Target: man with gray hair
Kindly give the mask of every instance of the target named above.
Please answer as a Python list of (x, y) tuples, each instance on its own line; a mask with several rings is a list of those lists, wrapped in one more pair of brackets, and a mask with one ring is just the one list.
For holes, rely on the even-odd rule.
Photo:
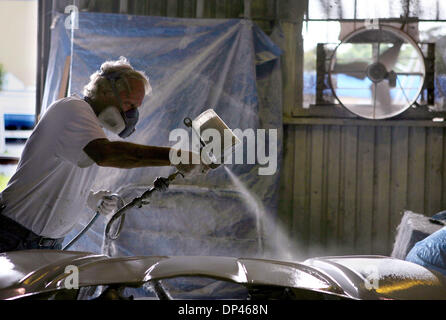
[[(121, 168), (131, 168), (155, 166), (171, 166), (170, 153), (179, 151), (166, 147), (148, 146), (126, 142), (108, 140), (103, 127), (125, 139), (133, 133), (139, 118), (138, 108), (142, 105), (144, 97), (152, 92), (148, 77), (143, 72), (135, 70), (125, 58), (121, 57), (118, 61), (107, 61), (90, 78), (90, 82), (84, 87), (84, 99), (69, 97), (56, 101), (50, 106), (36, 126), (26, 144), (16, 172), (1, 195), (0, 231), (0, 252), (29, 249), (60, 249), (64, 238), (73, 229), (80, 217), (80, 209), (86, 204), (91, 208), (107, 216), (116, 208), (116, 198), (108, 197), (109, 191), (92, 192), (91, 188), (99, 166)], [(203, 172), (207, 170), (206, 165), (180, 164), (176, 168), (184, 173)]]

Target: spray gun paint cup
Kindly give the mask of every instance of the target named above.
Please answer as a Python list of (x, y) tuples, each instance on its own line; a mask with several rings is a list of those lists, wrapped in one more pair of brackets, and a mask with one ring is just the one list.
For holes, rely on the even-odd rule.
[(213, 109), (209, 109), (202, 113), (190, 123), (192, 130), (197, 136), (200, 142), (200, 153), (203, 162), (213, 169), (218, 167), (225, 162), (225, 159), (232, 157), (232, 153), (234, 152), (237, 145), (239, 145), (240, 141), (233, 133), (232, 131), (216, 113)]

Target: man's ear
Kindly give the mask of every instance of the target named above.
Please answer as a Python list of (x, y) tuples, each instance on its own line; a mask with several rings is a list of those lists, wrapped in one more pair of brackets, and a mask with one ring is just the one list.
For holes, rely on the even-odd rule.
[(104, 91), (106, 92), (102, 92), (100, 96), (100, 101), (104, 106), (113, 105), (117, 104), (116, 97), (112, 91)]

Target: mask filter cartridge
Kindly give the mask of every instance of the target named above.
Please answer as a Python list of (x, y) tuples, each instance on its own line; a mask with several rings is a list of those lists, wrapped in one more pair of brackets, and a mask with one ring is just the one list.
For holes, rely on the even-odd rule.
[(126, 125), (117, 107), (114, 106), (110, 106), (106, 108), (98, 115), (98, 118), (103, 127), (112, 132), (116, 134), (120, 134), (124, 129), (125, 131)]

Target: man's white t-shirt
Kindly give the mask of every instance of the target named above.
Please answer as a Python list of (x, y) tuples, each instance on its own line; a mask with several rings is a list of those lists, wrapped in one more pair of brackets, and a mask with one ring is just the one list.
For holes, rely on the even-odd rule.
[(16, 172), (12, 177), (8, 185), (1, 195), (1, 201), (6, 206), (2, 213), (38, 235), (51, 238), (60, 238), (66, 236), (72, 229), (79, 219), (85, 206), (86, 201), (97, 172), (98, 166), (87, 155), (83, 150), (88, 143), (96, 139), (107, 138), (91, 106), (85, 101), (75, 97), (68, 97), (55, 102), (49, 108), (38, 123), (25, 146)]

